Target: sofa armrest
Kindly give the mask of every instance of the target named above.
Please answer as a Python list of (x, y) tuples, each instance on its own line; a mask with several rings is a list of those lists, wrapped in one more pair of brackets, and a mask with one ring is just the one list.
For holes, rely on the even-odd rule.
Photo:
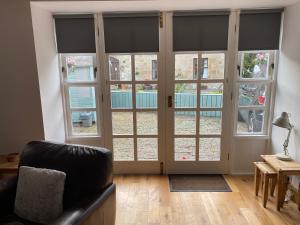
[(97, 209), (101, 207), (104, 203), (116, 190), (115, 184), (113, 184), (108, 187), (102, 192), (84, 199), (74, 207), (64, 210), (63, 214), (57, 219), (50, 224), (48, 225), (71, 225), (69, 224), (76, 225), (83, 224), (88, 217)]
[(2, 215), (6, 215), (9, 213), (13, 212), (17, 185), (17, 175), (14, 175), (16, 176), (1, 179), (0, 182), (0, 216)]

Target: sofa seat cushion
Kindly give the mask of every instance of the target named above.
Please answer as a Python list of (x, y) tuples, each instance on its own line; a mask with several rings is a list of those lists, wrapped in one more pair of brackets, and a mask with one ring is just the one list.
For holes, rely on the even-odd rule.
[(41, 224), (28, 221), (21, 218), (14, 214), (10, 214), (0, 218), (0, 225), (41, 225)]

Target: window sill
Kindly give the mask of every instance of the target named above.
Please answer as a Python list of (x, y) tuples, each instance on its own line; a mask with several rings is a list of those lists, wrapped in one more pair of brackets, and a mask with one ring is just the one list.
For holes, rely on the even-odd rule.
[(103, 137), (99, 136), (95, 135), (96, 136), (71, 136), (66, 138), (67, 141), (78, 140), (98, 140)]
[(270, 136), (269, 135), (255, 134), (236, 134), (232, 136), (236, 139), (256, 139), (269, 140), (270, 138)]

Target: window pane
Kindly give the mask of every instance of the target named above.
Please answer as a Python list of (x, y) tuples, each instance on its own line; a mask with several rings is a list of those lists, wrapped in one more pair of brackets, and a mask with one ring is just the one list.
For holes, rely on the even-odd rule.
[(176, 111), (175, 114), (174, 119), (175, 117), (175, 133), (176, 135), (181, 134), (196, 134), (196, 112), (194, 111)]
[(70, 82), (80, 82), (93, 81), (95, 80), (94, 71), (93, 60), (93, 56), (68, 56), (66, 57), (67, 71), (67, 81)]
[(196, 108), (197, 104), (197, 84), (185, 83), (178, 83), (176, 84), (175, 85), (175, 108)]
[(199, 60), (200, 62), (200, 66), (199, 70), (200, 76), (202, 79), (224, 79), (225, 65), (225, 54), (223, 53), (204, 53), (200, 56), (203, 57)]
[(158, 160), (158, 142), (157, 138), (138, 138), (137, 141), (137, 146), (138, 160)]
[(137, 134), (140, 135), (156, 135), (158, 134), (157, 127), (158, 123), (157, 118), (157, 112), (138, 112), (136, 113), (137, 117)]
[(246, 133), (259, 132), (263, 132), (264, 114), (265, 113), (264, 110), (238, 110), (238, 114), (237, 133)]
[(157, 85), (155, 84), (137, 84), (136, 87), (136, 108), (157, 108)]
[(109, 68), (110, 80), (115, 81), (129, 81), (132, 79), (131, 60), (131, 55), (110, 55), (109, 58)]
[(239, 89), (239, 105), (242, 106), (261, 105), (265, 105), (267, 88), (267, 85), (263, 84), (240, 84)]
[(71, 113), (72, 133), (74, 135), (83, 135), (81, 136), (90, 135), (97, 135), (98, 132), (97, 127), (97, 116), (96, 111), (87, 111), (85, 112), (73, 112)]
[(220, 155), (221, 139), (219, 138), (200, 138), (199, 143), (199, 160), (202, 161), (219, 161), (220, 159)]
[(221, 134), (222, 122), (222, 112), (220, 111), (201, 111), (200, 114), (200, 133), (201, 135), (212, 134)]
[(132, 107), (132, 85), (124, 84), (121, 84), (117, 85), (112, 85), (110, 86), (111, 90), (111, 105), (112, 109), (131, 109)]
[(96, 104), (95, 89), (94, 87), (70, 87), (69, 89), (70, 107), (73, 108), (96, 108)]
[(192, 80), (197, 79), (198, 71), (197, 63), (198, 65), (198, 54), (192, 53), (190, 54), (176, 54), (175, 57), (175, 80)]
[(135, 79), (139, 81), (143, 80), (144, 81), (153, 80), (157, 80), (158, 76), (157, 65), (157, 55), (135, 55)]
[(112, 112), (112, 123), (113, 135), (132, 135), (133, 133), (133, 116), (132, 112)]
[(223, 104), (223, 83), (203, 83), (201, 84), (200, 101), (200, 108), (222, 108)]
[(133, 138), (113, 138), (113, 146), (114, 160), (117, 161), (133, 161), (134, 159), (134, 145)]
[(175, 161), (194, 161), (195, 159), (195, 150), (196, 146), (195, 139), (193, 138), (175, 138), (174, 148), (175, 150)]
[(269, 73), (268, 69), (269, 67), (270, 53), (264, 52), (248, 53), (250, 52), (239, 52), (240, 56), (242, 59), (242, 63), (241, 67), (240, 76), (242, 78), (247, 78), (264, 79), (268, 79), (268, 73)]

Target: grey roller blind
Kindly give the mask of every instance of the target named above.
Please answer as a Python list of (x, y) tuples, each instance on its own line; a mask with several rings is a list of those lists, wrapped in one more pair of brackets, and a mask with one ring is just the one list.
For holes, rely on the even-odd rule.
[(173, 51), (194, 51), (196, 50), (201, 51), (227, 50), (228, 38), (229, 11), (212, 11), (206, 12), (200, 11), (198, 12), (174, 12), (173, 17)]
[(57, 49), (59, 53), (96, 53), (95, 41), (95, 37), (94, 16), (90, 14), (88, 15), (54, 15), (55, 23), (56, 35)]
[(105, 52), (110, 53), (119, 53), (142, 52), (159, 52), (159, 12), (145, 12), (143, 13), (103, 13), (104, 26), (105, 46)]
[(272, 50), (279, 49), (280, 33), (281, 21), (281, 17), (283, 9), (274, 9), (270, 10), (242, 10), (240, 16), (239, 39), (239, 51), (252, 50)]

